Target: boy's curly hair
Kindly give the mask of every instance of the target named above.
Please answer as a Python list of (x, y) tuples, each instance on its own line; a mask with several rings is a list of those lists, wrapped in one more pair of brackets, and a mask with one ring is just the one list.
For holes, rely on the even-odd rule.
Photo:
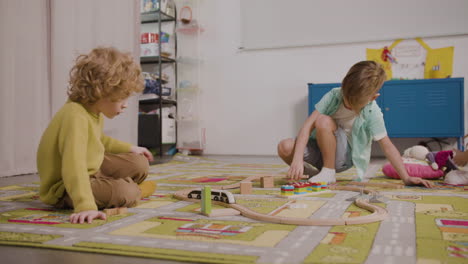
[(99, 47), (94, 49), (88, 54), (79, 55), (76, 59), (75, 64), (70, 71), (70, 76), (69, 87), (67, 93), (71, 101), (87, 105), (93, 104), (102, 98), (109, 98), (113, 101), (125, 99), (134, 93), (140, 92), (144, 89), (141, 73), (141, 69), (139, 65), (135, 63), (132, 57), (129, 53), (124, 53), (112, 47)]
[(373, 61), (361, 61), (352, 66), (345, 77), (342, 82), (342, 90), (343, 96), (349, 103), (353, 109), (365, 103), (368, 98), (378, 92), (381, 87), (386, 79), (386, 73), (381, 65)]

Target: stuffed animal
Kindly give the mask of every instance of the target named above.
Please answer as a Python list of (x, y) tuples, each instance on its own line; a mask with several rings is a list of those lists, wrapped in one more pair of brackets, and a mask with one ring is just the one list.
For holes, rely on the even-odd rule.
[(460, 170), (452, 170), (445, 176), (444, 183), (454, 185), (468, 185), (468, 171)]
[[(407, 171), (409, 176), (430, 179), (435, 179), (444, 176), (444, 171), (436, 169), (432, 167), (426, 157), (430, 152), (426, 147), (417, 145), (409, 148), (404, 151), (403, 156), (403, 163)], [(383, 166), (382, 171), (386, 176), (393, 178), (400, 179), (400, 177), (389, 161), (388, 163)]]
[(418, 145), (409, 148), (404, 151), (403, 156), (404, 157), (410, 158), (414, 158), (420, 160), (424, 160), (426, 159), (426, 155), (430, 152), (429, 151), (426, 147)]
[(426, 159), (430, 162), (431, 166), (435, 169), (439, 169), (444, 170), (445, 174), (451, 171), (452, 170), (456, 170), (458, 169), (453, 160), (454, 154), (455, 153), (451, 150), (445, 150), (447, 151), (430, 152), (426, 155)]
[[(403, 154), (403, 162), (409, 176), (430, 179), (435, 179), (445, 176), (444, 182), (447, 184), (456, 185), (468, 185), (468, 152), (455, 151), (449, 150), (444, 151), (430, 152), (426, 147), (417, 145), (406, 149)], [(383, 174), (389, 177), (399, 179), (399, 175), (389, 162), (382, 167)], [(458, 161), (458, 166), (455, 161)]]
[(403, 154), (404, 159), (405, 158), (411, 158), (419, 160), (428, 162), (429, 166), (430, 164), (433, 170), (437, 170), (439, 169), (438, 165), (435, 161), (434, 159), (435, 155), (431, 155), (431, 153), (426, 147), (418, 145), (416, 145), (405, 150)]
[(418, 145), (409, 148), (404, 151), (403, 157), (416, 159), (418, 160), (427, 161), (430, 166), (435, 170), (442, 170), (446, 173), (452, 170), (456, 170), (458, 168), (453, 161), (454, 152), (450, 150), (434, 152), (430, 152), (427, 148), (423, 146)]
[(455, 165), (457, 168), (447, 173), (444, 180), (444, 183), (454, 185), (468, 185), (468, 151), (463, 152), (456, 149), (453, 153), (453, 159), (451, 160)]

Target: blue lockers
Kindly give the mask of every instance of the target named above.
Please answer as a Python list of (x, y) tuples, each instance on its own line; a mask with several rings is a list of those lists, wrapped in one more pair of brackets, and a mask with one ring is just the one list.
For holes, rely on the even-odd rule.
[[(444, 79), (404, 80), (394, 80), (385, 82), (380, 92), (381, 96), (376, 100), (383, 112), (387, 130), (390, 137), (457, 137), (460, 141), (464, 134), (464, 78), (449, 78)], [(333, 88), (342, 86), (340, 83), (335, 83), (313, 84), (308, 84), (309, 93), (308, 97), (309, 107), (309, 114), (315, 109), (315, 105), (322, 97), (327, 92)]]

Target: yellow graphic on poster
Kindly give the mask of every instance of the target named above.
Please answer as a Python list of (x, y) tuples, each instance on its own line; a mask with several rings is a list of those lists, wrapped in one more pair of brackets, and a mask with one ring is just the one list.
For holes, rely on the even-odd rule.
[[(448, 47), (433, 49), (420, 38), (414, 38), (426, 51), (426, 57), (424, 63), (424, 79), (443, 78), (447, 78), (452, 76), (453, 70), (453, 65), (454, 47)], [(414, 79), (413, 75), (409, 75), (405, 78), (401, 73), (395, 76), (393, 68), (402, 68), (402, 65), (398, 65), (401, 67), (395, 67), (399, 62), (399, 57), (394, 52), (397, 45), (403, 41), (402, 38), (394, 41), (391, 45), (378, 49), (366, 49), (366, 59), (374, 61), (382, 65), (387, 75), (387, 80), (394, 79)]]

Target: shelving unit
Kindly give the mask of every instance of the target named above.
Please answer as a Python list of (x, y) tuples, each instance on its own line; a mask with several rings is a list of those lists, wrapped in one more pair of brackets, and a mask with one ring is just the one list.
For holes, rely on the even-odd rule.
[(203, 121), (201, 109), (201, 97), (202, 89), (200, 72), (202, 64), (200, 48), (200, 42), (201, 35), (204, 30), (201, 25), (199, 19), (199, 0), (176, 0), (178, 17), (178, 25), (177, 29), (179, 50), (177, 59), (178, 63), (178, 69), (177, 102), (178, 106), (177, 119), (178, 128), (177, 133), (177, 147), (178, 151), (186, 154), (202, 154), (205, 147), (205, 130), (203, 127)]
[(176, 63), (176, 60), (171, 58), (155, 56), (150, 56), (146, 57), (141, 57), (140, 60), (140, 64), (147, 64), (164, 63)]
[(145, 12), (141, 13), (141, 22), (142, 24), (147, 23), (151, 23), (170, 22), (175, 21), (175, 16), (172, 16), (165, 13), (160, 10), (156, 10), (156, 11)]
[[(156, 86), (157, 88), (155, 93), (142, 95), (139, 101), (139, 109), (140, 109), (138, 129), (138, 145), (152, 149), (162, 162), (163, 154), (173, 147), (174, 149), (177, 142), (176, 133), (176, 124), (175, 117), (177, 110), (177, 60), (176, 11), (175, 6), (171, 7), (173, 11), (173, 15), (163, 12), (161, 3), (175, 5), (172, 1), (157, 0), (147, 1), (141, 0), (142, 4), (149, 3), (153, 6), (151, 11), (141, 13), (141, 17), (142, 33), (153, 33), (157, 34), (156, 41), (153, 45), (157, 45), (156, 52), (151, 51), (150, 56), (142, 56), (148, 53), (141, 54), (140, 59), (140, 63), (144, 72), (147, 72), (156, 76)], [(171, 52), (170, 56), (164, 55), (162, 41), (163, 35), (169, 30), (163, 30), (163, 23), (165, 28), (171, 28), (168, 42)], [(165, 75), (169, 76), (169, 84), (167, 87), (172, 88), (168, 99), (163, 93), (163, 88), (167, 81), (163, 81)], [(172, 110), (168, 108), (173, 108), (173, 116), (166, 114)], [(148, 98), (148, 95), (154, 95), (155, 98)], [(172, 131), (174, 135), (166, 135)]]

